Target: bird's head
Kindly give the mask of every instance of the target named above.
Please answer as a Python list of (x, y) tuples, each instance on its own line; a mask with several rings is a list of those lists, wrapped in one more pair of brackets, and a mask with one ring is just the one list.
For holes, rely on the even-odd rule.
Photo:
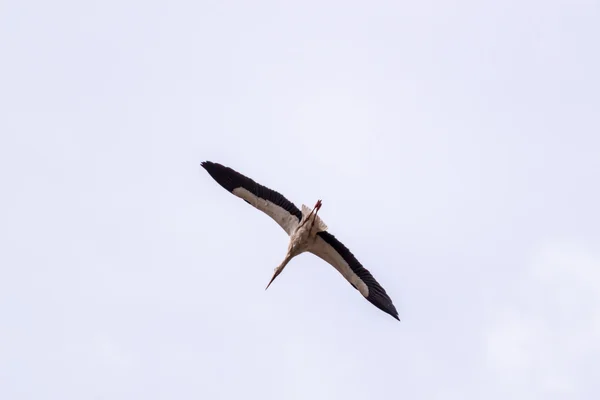
[(288, 252), (288, 253), (283, 261), (275, 270), (273, 276), (268, 284), (265, 289), (266, 290), (280, 273), (282, 272), (285, 267), (293, 257), (289, 251)]

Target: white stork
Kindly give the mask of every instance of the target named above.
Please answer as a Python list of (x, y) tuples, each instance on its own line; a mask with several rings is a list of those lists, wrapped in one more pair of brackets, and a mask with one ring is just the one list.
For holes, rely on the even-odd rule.
[(214, 162), (205, 161), (201, 164), (217, 183), (230, 192), (266, 214), (278, 223), (287, 233), (290, 237), (287, 253), (281, 264), (275, 269), (274, 274), (265, 290), (283, 270), (293, 257), (307, 251), (314, 254), (327, 262), (337, 269), (346, 280), (370, 302), (399, 321), (398, 312), (386, 292), (345, 246), (327, 231), (327, 227), (317, 214), (321, 206), (321, 199), (317, 202), (312, 210), (303, 204), (301, 211), (281, 194), (262, 185), (230, 168)]

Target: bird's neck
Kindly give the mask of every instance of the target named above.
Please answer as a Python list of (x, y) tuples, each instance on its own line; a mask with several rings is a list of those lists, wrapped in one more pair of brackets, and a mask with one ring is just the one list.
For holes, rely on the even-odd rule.
[(281, 267), (285, 267), (291, 260), (291, 259), (297, 255), (292, 249), (289, 249), (284, 259), (281, 264)]

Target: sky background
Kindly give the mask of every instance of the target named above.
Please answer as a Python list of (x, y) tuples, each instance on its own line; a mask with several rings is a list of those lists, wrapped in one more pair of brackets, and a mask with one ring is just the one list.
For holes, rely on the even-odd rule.
[[(600, 397), (600, 32), (600, 1), (236, 1), (0, 1), (0, 399), (401, 399), (595, 399)], [(287, 249), (288, 235), (273, 221), (223, 189), (199, 166), (203, 159), (223, 163), (280, 192), (298, 206), (324, 199), (320, 217), (388, 291), (400, 313), (401, 323), (373, 307), (330, 266), (309, 253), (294, 259), (266, 293), (264, 288)]]

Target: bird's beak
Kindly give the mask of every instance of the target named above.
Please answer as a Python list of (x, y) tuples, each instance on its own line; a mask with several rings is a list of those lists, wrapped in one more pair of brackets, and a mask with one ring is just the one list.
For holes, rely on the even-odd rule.
[(292, 258), (292, 256), (288, 253), (283, 261), (275, 270), (274, 274), (269, 283), (265, 289), (266, 291), (270, 285), (275, 279), (283, 270)]
[(268, 288), (275, 279), (281, 272), (284, 269), (282, 268), (277, 268), (273, 276), (268, 284), (265, 289), (266, 291)]

